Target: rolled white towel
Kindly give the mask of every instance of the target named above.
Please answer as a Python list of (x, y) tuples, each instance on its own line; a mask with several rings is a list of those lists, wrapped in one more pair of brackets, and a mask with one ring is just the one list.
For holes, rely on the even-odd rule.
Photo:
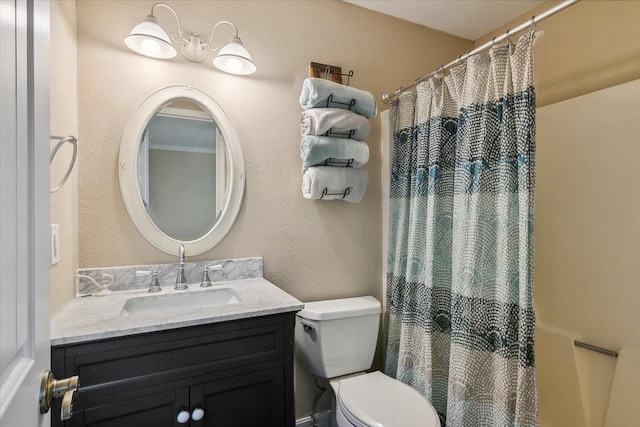
[[(353, 111), (370, 119), (377, 115), (377, 106), (373, 95), (369, 92), (320, 78), (306, 78), (303, 83), (302, 91), (299, 100), (301, 107), (306, 110), (313, 108), (340, 108)], [(352, 100), (356, 102), (350, 106)]]
[(359, 167), (366, 163), (369, 159), (369, 148), (367, 144), (357, 140), (308, 135), (302, 138), (300, 148), (300, 154), (303, 161), (303, 173), (309, 167), (322, 164), (326, 162), (326, 166), (342, 166)]
[(353, 203), (357, 203), (363, 198), (368, 182), (368, 171), (356, 168), (341, 168), (321, 166), (308, 168), (304, 174), (302, 188), (303, 195), (306, 199), (343, 200)]
[[(301, 132), (301, 136), (310, 135), (321, 136), (331, 130), (331, 134), (327, 136), (350, 138), (361, 141), (365, 140), (369, 134), (371, 127), (367, 118), (348, 110), (336, 108), (313, 108), (302, 112), (300, 120)], [(354, 134), (349, 135), (351, 130)]]

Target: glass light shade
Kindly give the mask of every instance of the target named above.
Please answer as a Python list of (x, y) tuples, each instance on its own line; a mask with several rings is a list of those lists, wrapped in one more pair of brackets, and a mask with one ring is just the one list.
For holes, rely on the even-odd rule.
[(169, 36), (158, 23), (154, 16), (148, 15), (144, 21), (133, 28), (130, 33), (125, 39), (125, 43), (129, 48), (138, 53), (150, 57), (160, 59), (166, 59), (175, 57), (177, 53), (176, 49), (172, 45)]
[(218, 55), (214, 58), (213, 63), (218, 69), (231, 74), (240, 75), (246, 75), (253, 74), (257, 69), (250, 55), (243, 45), (241, 39), (237, 37), (233, 37), (228, 44), (222, 47)]

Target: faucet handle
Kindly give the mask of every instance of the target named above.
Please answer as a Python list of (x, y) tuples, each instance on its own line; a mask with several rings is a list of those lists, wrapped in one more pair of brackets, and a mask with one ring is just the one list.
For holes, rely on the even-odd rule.
[(206, 266), (204, 267), (203, 272), (203, 276), (200, 287), (208, 287), (212, 286), (212, 285), (209, 274), (210, 271), (215, 271), (220, 270), (224, 267), (223, 266), (218, 264), (219, 265)]
[(159, 271), (156, 269), (152, 270), (154, 271), (136, 271), (136, 277), (142, 277), (152, 275), (152, 277), (149, 288), (148, 292), (152, 293), (161, 291), (162, 289), (159, 283), (158, 276)]
[(202, 280), (200, 286), (201, 287), (208, 287), (212, 286), (209, 275), (209, 266), (205, 266), (207, 267), (204, 267)]

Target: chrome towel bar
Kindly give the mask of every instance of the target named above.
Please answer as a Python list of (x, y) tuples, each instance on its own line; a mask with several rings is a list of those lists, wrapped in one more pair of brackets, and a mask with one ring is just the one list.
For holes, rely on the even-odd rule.
[(52, 193), (54, 193), (61, 189), (66, 182), (70, 175), (74, 167), (77, 155), (77, 138), (71, 135), (65, 137), (53, 135), (50, 135), (50, 139), (59, 141), (50, 152), (50, 164), (52, 163), (58, 151), (64, 143), (69, 143), (73, 145), (73, 152), (71, 161), (66, 171), (64, 176), (57, 186), (49, 191)]
[(575, 346), (603, 354), (609, 356), (616, 358), (618, 357), (618, 352), (600, 347), (586, 343), (576, 340), (574, 340), (574, 344)]

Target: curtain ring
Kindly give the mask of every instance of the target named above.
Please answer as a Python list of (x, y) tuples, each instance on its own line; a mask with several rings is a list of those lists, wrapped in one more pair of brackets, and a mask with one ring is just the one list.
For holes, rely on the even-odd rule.
[(492, 39), (491, 44), (492, 42), (491, 46), (493, 47), (495, 44), (496, 37), (495, 35)]
[(511, 29), (508, 29), (506, 32), (506, 37), (510, 45), (512, 46), (515, 44), (511, 41), (510, 37), (510, 33)]
[(531, 27), (535, 27), (536, 26), (536, 22), (535, 20), (536, 16), (534, 14), (531, 19), (531, 23), (530, 25)]

